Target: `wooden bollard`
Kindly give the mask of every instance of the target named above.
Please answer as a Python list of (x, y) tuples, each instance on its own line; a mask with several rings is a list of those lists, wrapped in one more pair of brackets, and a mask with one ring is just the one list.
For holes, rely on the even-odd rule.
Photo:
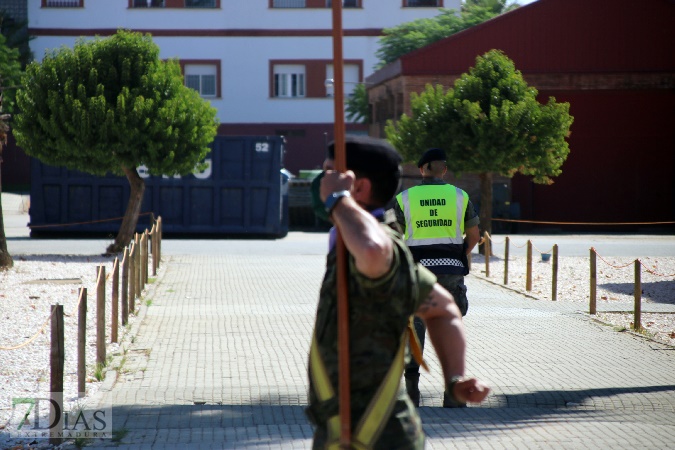
[(58, 405), (60, 411), (53, 407), (50, 410), (50, 424), (55, 425), (50, 428), (51, 435), (49, 441), (53, 445), (59, 445), (63, 440), (57, 436), (63, 435), (63, 396), (65, 352), (64, 345), (64, 332), (63, 305), (52, 305), (51, 328), (50, 370), (50, 396), (55, 405)]
[(129, 282), (129, 300), (128, 298), (129, 306), (129, 314), (135, 314), (136, 283), (136, 278), (135, 274), (136, 270), (136, 259), (135, 254), (138, 250), (136, 246), (132, 242), (131, 247), (129, 254), (129, 270), (128, 274)]
[(152, 265), (152, 277), (156, 276), (157, 272), (157, 245), (158, 241), (157, 237), (158, 233), (156, 224), (153, 224), (150, 235), (151, 235), (151, 243)]
[(87, 288), (79, 288), (79, 294), (78, 317), (78, 360), (77, 373), (78, 397), (81, 398), (85, 397), (86, 393), (86, 327), (87, 305)]
[(157, 226), (158, 224), (157, 231), (157, 268), (159, 268), (161, 264), (161, 248), (163, 236), (163, 224), (161, 216), (159, 216), (157, 220)]
[(596, 257), (596, 253), (594, 248), (590, 248), (590, 299), (589, 312), (591, 315), (595, 315), (597, 311), (596, 306), (596, 296), (597, 280)]
[(510, 238), (507, 236), (505, 239), (505, 243), (504, 270), (504, 279), (503, 284), (506, 285), (508, 284), (508, 268), (509, 254)]
[(97, 355), (96, 363), (104, 365), (106, 360), (105, 320), (105, 266), (98, 266), (97, 289), (96, 315), (97, 337), (96, 343)]
[(552, 257), (552, 301), (557, 301), (557, 291), (558, 269), (558, 244), (553, 244)]
[(134, 273), (135, 279), (135, 298), (140, 298), (140, 295), (143, 289), (143, 284), (141, 274), (141, 269), (142, 261), (141, 256), (142, 252), (140, 235), (137, 232), (135, 235), (135, 242), (134, 240), (136, 250), (135, 253), (135, 269)]
[(122, 325), (126, 326), (128, 322), (129, 308), (129, 257), (128, 248), (125, 246), (123, 254), (122, 266), (121, 285), (121, 309)]
[(118, 342), (118, 333), (119, 301), (119, 262), (118, 258), (115, 258), (113, 267), (112, 278), (112, 285), (111, 298), (112, 302), (111, 321), (111, 342), (114, 343)]
[(143, 248), (143, 285), (147, 285), (149, 278), (149, 241), (148, 230), (146, 229), (143, 234), (142, 240), (144, 241), (142, 246)]
[(635, 276), (634, 293), (634, 315), (633, 330), (638, 331), (642, 329), (641, 324), (641, 298), (642, 294), (641, 281), (641, 265), (640, 261), (636, 259), (634, 265)]
[(526, 290), (531, 292), (532, 288), (532, 241), (528, 239), (527, 244), (527, 252), (526, 275)]
[(490, 240), (490, 236), (488, 232), (486, 230), (484, 233), (484, 241), (485, 245), (484, 249), (485, 255), (485, 259), (486, 277), (490, 277), (490, 269), (489, 265), (491, 252)]

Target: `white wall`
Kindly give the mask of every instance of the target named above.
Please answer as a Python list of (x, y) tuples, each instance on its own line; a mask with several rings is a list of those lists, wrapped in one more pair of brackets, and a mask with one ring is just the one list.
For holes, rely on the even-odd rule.
[[(324, 123), (333, 121), (333, 101), (331, 97), (322, 98), (281, 99), (269, 97), (269, 59), (332, 59), (332, 37), (168, 37), (156, 36), (152, 39), (160, 48), (160, 57), (165, 58), (221, 60), (222, 97), (211, 102), (218, 110), (219, 120), (223, 123)], [(39, 0), (29, 0), (29, 28), (81, 30), (83, 34), (91, 34), (91, 30), (113, 30), (119, 28), (154, 30), (285, 30), (306, 29), (331, 31), (332, 27), (331, 9), (269, 9), (267, 0), (221, 0), (221, 10), (143, 8), (129, 9), (127, 0), (85, 0), (85, 8), (39, 8)], [(343, 14), (343, 29), (380, 29), (419, 18), (435, 16), (439, 11), (434, 8), (400, 8), (400, 0), (364, 0), (364, 9), (344, 9)], [(377, 60), (374, 54), (378, 37), (343, 37), (343, 58), (363, 61), (364, 76), (370, 75)], [(77, 38), (59, 35), (55, 31), (53, 36), (39, 36), (30, 42), (36, 59), (42, 59), (45, 50), (74, 45)], [(445, 0), (446, 8), (459, 8), (459, 0)]]

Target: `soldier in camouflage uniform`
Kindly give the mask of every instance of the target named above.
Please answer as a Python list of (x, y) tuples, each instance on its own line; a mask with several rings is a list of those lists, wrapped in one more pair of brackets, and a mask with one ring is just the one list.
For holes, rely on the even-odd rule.
[[(343, 174), (333, 171), (332, 146), (324, 166), (325, 175), (320, 182), (320, 196), (332, 221), (340, 233), (348, 252), (351, 420), (352, 448), (395, 449), (420, 449), (424, 447), (424, 437), (419, 416), (401, 383), (403, 369), (402, 350), (407, 345), (406, 332), (411, 316), (416, 314), (426, 321), (430, 337), (441, 362), (448, 393), (459, 402), (480, 402), (488, 395), (489, 388), (478, 380), (464, 378), (465, 344), (461, 315), (450, 294), (437, 283), (434, 275), (422, 266), (414, 262), (409, 251), (396, 233), (382, 221), (384, 214), (383, 206), (392, 198), (399, 186), (401, 158), (385, 141), (369, 138), (348, 136), (346, 142), (348, 171)], [(339, 428), (335, 421), (339, 412), (337, 393), (338, 377), (336, 259), (336, 249), (331, 247), (327, 260), (327, 269), (321, 289), (310, 356), (310, 382), (308, 416), (315, 426), (313, 449), (338, 448)], [(385, 411), (379, 416), (372, 411)], [(395, 387), (387, 391), (387, 384)]]

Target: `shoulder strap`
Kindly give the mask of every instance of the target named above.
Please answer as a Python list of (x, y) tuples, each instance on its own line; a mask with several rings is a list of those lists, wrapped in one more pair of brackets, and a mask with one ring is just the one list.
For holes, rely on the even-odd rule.
[[(410, 337), (412, 352), (419, 364), (428, 370), (427, 366), (421, 358), (421, 349), (412, 324), (412, 315), (406, 330), (402, 335), (397, 353), (386, 375), (359, 421), (352, 436), (352, 448), (359, 449), (368, 449), (372, 448), (382, 432), (390, 416), (398, 396), (398, 392), (405, 365), (405, 349)], [(326, 402), (336, 395), (329, 378), (326, 368), (318, 350), (318, 345), (315, 334), (313, 335), (310, 353), (310, 375), (312, 379), (315, 392), (319, 401)], [(331, 450), (339, 450), (340, 430), (339, 414), (328, 418), (327, 428), (328, 438), (327, 448)]]

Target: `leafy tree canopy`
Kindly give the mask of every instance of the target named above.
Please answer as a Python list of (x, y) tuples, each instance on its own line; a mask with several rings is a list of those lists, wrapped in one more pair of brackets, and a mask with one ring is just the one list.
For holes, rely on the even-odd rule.
[(346, 117), (350, 122), (357, 123), (370, 123), (370, 112), (368, 96), (365, 84), (357, 84), (354, 89), (351, 96), (346, 99)]
[(22, 74), (21, 65), (19, 59), (19, 51), (14, 48), (10, 48), (7, 44), (6, 38), (0, 33), (0, 93), (3, 97), (2, 107), (5, 113), (11, 112), (13, 108), (16, 89), (18, 87)]
[(379, 62), (376, 67), (376, 70), (396, 60), (402, 55), (418, 49), (456, 33), (486, 21), (498, 15), (518, 7), (518, 4), (511, 4), (506, 0), (467, 0), (459, 12), (452, 9), (441, 9), (439, 15), (432, 18), (419, 19), (401, 24), (391, 28), (384, 29), (384, 35), (379, 42), (380, 46), (376, 52)]
[(158, 60), (159, 50), (149, 35), (120, 31), (110, 38), (88, 41), (80, 40), (73, 49), (65, 47), (46, 54), (42, 62), (29, 64), (17, 99), (22, 112), (16, 116), (15, 132), (19, 145), (29, 154), (47, 163), (98, 175), (109, 173), (124, 175), (123, 168), (134, 168), (144, 164), (152, 175), (190, 174), (209, 151), (208, 146), (215, 136), (217, 125), (214, 108), (204, 101), (197, 92), (184, 86), (178, 62)]
[[(385, 129), (387, 137), (407, 161), (416, 161), (427, 148), (436, 147), (445, 149), (453, 171), (457, 173), (467, 172), (480, 174), (486, 185), (481, 187), (481, 199), (491, 201), (491, 177), (493, 173), (511, 176), (517, 172), (534, 177), (533, 182), (551, 184), (553, 177), (562, 173), (561, 167), (569, 153), (568, 138), (573, 118), (569, 115), (569, 103), (558, 103), (551, 97), (545, 105), (537, 101), (538, 90), (528, 86), (511, 60), (501, 51), (493, 50), (475, 59), (477, 64), (456, 81), (453, 88), (447, 90), (442, 86), (429, 86), (420, 94), (411, 94), (411, 116), (403, 115), (397, 123), (390, 120)], [(481, 223), (489, 223), (491, 202), (481, 209)]]

